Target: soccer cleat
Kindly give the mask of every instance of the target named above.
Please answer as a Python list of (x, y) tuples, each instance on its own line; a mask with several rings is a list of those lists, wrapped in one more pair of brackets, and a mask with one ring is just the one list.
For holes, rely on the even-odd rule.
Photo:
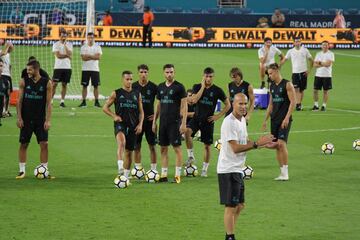
[(266, 88), (265, 87), (265, 81), (262, 81), (261, 84), (260, 89)]
[(65, 108), (66, 107), (64, 103), (65, 102), (61, 102), (59, 106), (62, 108)]
[(159, 182), (168, 182), (168, 178), (165, 176), (163, 177), (162, 175), (159, 180)]
[(185, 164), (185, 166), (190, 166), (191, 164), (195, 163), (195, 159), (193, 157), (189, 157)]
[(207, 172), (208, 171), (202, 170), (201, 177), (208, 177)]
[(326, 107), (324, 106), (322, 106), (321, 109), (321, 111), (326, 111)]
[(87, 106), (85, 101), (82, 101), (80, 105), (77, 107), (86, 107)]
[(19, 173), (16, 177), (16, 179), (21, 179), (25, 178), (25, 172), (19, 172)]
[(301, 104), (297, 104), (296, 107), (296, 111), (301, 111), (302, 109), (302, 108)]
[(289, 179), (289, 177), (288, 176), (280, 175), (278, 177), (273, 180), (278, 181), (288, 181)]
[(122, 168), (123, 169), (119, 169), (118, 174), (119, 178), (121, 175), (124, 175), (124, 169)]
[(319, 107), (314, 105), (312, 109), (312, 111), (319, 111)]
[(179, 176), (175, 176), (172, 182), (173, 183), (177, 183), (177, 184), (181, 183), (181, 177)]
[(98, 100), (96, 100), (94, 104), (95, 107), (97, 107), (101, 108), (101, 106)]

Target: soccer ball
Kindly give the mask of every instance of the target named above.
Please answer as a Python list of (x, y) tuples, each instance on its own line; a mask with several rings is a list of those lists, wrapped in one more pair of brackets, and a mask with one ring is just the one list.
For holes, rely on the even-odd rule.
[(359, 151), (360, 151), (360, 139), (358, 139), (354, 141), (353, 144), (353, 149)]
[(159, 181), (160, 177), (159, 173), (155, 170), (150, 169), (152, 170), (147, 171), (145, 175), (145, 180), (149, 183), (155, 183)]
[(43, 165), (38, 165), (34, 170), (34, 174), (36, 178), (40, 179), (44, 179), (48, 177), (49, 176), (49, 172), (47, 168)]
[(138, 167), (135, 166), (131, 171), (131, 175), (136, 178), (139, 179), (143, 178), (145, 174), (145, 171), (143, 167), (138, 168)]
[(188, 177), (196, 177), (198, 174), (198, 170), (196, 165), (188, 165), (190, 166), (186, 166), (184, 169), (184, 175)]
[(330, 155), (334, 153), (335, 148), (333, 144), (331, 143), (324, 143), (321, 148), (323, 154)]
[(123, 175), (119, 176), (117, 176), (114, 180), (115, 187), (123, 189), (123, 188), (127, 188), (128, 187), (130, 183), (128, 179), (129, 178), (127, 178)]
[(243, 178), (246, 179), (251, 179), (253, 176), (254, 171), (253, 168), (247, 165), (248, 166), (246, 166), (242, 169), (243, 173)]
[(222, 145), (221, 140), (222, 139), (219, 139), (215, 141), (214, 146), (216, 150), (220, 151)]

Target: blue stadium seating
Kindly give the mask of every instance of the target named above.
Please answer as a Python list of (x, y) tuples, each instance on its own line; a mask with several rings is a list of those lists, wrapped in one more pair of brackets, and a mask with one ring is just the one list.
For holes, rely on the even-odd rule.
[(202, 13), (203, 11), (203, 9), (199, 8), (191, 8), (190, 12), (191, 10), (191, 13)]
[(226, 14), (235, 14), (236, 13), (235, 9), (229, 8), (223, 8), (221, 11), (221, 13)]
[(290, 9), (288, 8), (280, 8), (281, 14), (282, 12), (285, 16), (286, 15), (290, 14)]
[(172, 7), (170, 11), (174, 13), (182, 13), (183, 12), (183, 8), (181, 7), (174, 7), (173, 9)]
[(153, 9), (155, 11), (153, 12), (162, 13), (166, 13), (168, 11), (167, 8), (163, 7), (157, 7)]
[(294, 14), (302, 15), (307, 14), (307, 10), (304, 8), (297, 8), (292, 11)]
[(359, 10), (356, 8), (351, 8), (347, 9), (347, 14), (356, 15), (354, 14), (359, 14)]
[(310, 10), (311, 14), (314, 15), (322, 15), (324, 13), (323, 9), (319, 8), (314, 8)]
[(337, 10), (339, 10), (335, 8), (331, 8), (326, 11), (327, 13), (327, 14), (331, 15), (335, 15)]
[(211, 14), (218, 14), (220, 12), (218, 8), (209, 8), (208, 10), (207, 8), (207, 12)]
[(241, 14), (251, 14), (252, 12), (253, 11), (249, 8), (240, 8), (239, 10)]
[(134, 11), (133, 7), (123, 7), (119, 9), (121, 10), (119, 11), (124, 12), (133, 12)]

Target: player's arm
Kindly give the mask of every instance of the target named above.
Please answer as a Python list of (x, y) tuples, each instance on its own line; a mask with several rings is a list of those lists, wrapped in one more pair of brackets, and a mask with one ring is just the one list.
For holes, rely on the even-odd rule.
[(9, 52), (10, 45), (7, 41), (3, 50), (0, 50), (0, 57), (4, 56), (5, 55)]
[(188, 111), (187, 106), (187, 97), (183, 97), (181, 100), (181, 105), (180, 114), (182, 119), (180, 128), (180, 132), (181, 134), (185, 133), (186, 129), (186, 125), (187, 111)]
[(280, 64), (282, 60), (283, 61), (284, 58), (285, 60), (285, 57), (283, 53), (281, 52), (280, 52), (279, 56), (280, 60)]
[(286, 86), (287, 94), (290, 101), (290, 105), (289, 106), (288, 111), (281, 125), (282, 128), (286, 128), (288, 125), (291, 115), (295, 108), (296, 102), (295, 94), (295, 90), (292, 83), (290, 82), (288, 82)]
[(262, 130), (265, 131), (266, 129), (267, 122), (269, 118), (271, 113), (272, 113), (273, 106), (272, 101), (272, 95), (270, 94), (269, 100), (269, 104), (266, 112), (264, 121), (262, 125)]
[(157, 131), (157, 119), (159, 118), (160, 114), (161, 107), (160, 102), (161, 101), (157, 100), (156, 108), (155, 110), (152, 126), (152, 130), (155, 134)]
[(232, 140), (228, 141), (232, 149), (235, 154), (248, 151), (253, 149), (257, 149), (259, 147), (263, 147), (267, 144), (271, 143), (274, 138), (271, 134), (266, 135), (262, 136), (256, 141), (252, 141), (248, 140), (246, 144), (239, 144), (238, 141), (234, 140)]
[(201, 87), (198, 92), (193, 94), (190, 99), (191, 103), (196, 104), (198, 102), (202, 95), (205, 88), (205, 79), (203, 78), (201, 83)]
[(214, 122), (216, 121), (224, 115), (230, 108), (230, 102), (228, 97), (222, 102), (226, 105), (224, 107), (219, 113), (209, 117), (208, 120), (210, 122)]
[(25, 82), (22, 78), (19, 83), (19, 95), (16, 107), (17, 111), (17, 126), (20, 128), (22, 128), (24, 125), (22, 117), (22, 106), (24, 91), (25, 86)]
[(139, 122), (135, 129), (135, 134), (140, 134), (142, 132), (142, 128), (144, 119), (144, 114), (142, 102), (141, 94), (139, 94), (138, 102), (139, 108)]
[(62, 54), (58, 51), (56, 51), (55, 53), (54, 51), (55, 56), (59, 59), (61, 59), (70, 58), (68, 54)]
[(311, 71), (314, 64), (314, 59), (313, 59), (311, 54), (308, 52), (307, 60), (308, 62), (308, 70), (309, 68), (308, 73)]
[(187, 118), (193, 118), (193, 115), (194, 117), (195, 112), (187, 112)]
[(101, 54), (99, 53), (97, 53), (93, 55), (89, 55), (91, 61), (92, 60), (100, 60), (101, 56)]
[(332, 65), (333, 61), (332, 60), (328, 60), (326, 61), (318, 63), (321, 65), (319, 66), (326, 67), (330, 67)]
[(66, 41), (64, 45), (64, 46), (66, 53), (66, 54), (70, 60), (72, 57), (72, 49), (68, 48), (67, 44), (66, 46)]
[(51, 125), (50, 120), (51, 122), (52, 106), (51, 102), (52, 100), (52, 85), (51, 81), (48, 81), (47, 87), (46, 104), (46, 117), (44, 125), (44, 129), (47, 130), (49, 130)]
[(249, 121), (254, 110), (254, 105), (255, 99), (254, 95), (253, 86), (251, 85), (248, 86), (249, 102), (248, 111), (246, 117), (247, 121)]
[(115, 101), (116, 97), (116, 94), (114, 90), (111, 95), (106, 102), (103, 107), (103, 112), (109, 116), (112, 117), (115, 122), (120, 122), (122, 121), (121, 117), (112, 112), (110, 108)]

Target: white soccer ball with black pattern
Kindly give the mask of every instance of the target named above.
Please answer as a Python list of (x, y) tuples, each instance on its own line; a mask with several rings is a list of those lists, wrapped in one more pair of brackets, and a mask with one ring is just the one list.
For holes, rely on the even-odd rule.
[(216, 150), (220, 151), (222, 144), (221, 139), (219, 139), (215, 141), (214, 146)]
[(157, 170), (152, 170), (152, 169), (148, 171), (147, 171), (145, 175), (145, 180), (149, 183), (155, 183), (159, 181), (160, 177), (160, 176)]
[(253, 177), (254, 171), (252, 167), (247, 165), (242, 169), (243, 173), (243, 178), (246, 179), (251, 179)]
[(139, 179), (143, 178), (145, 174), (145, 171), (143, 167), (137, 167), (135, 166), (131, 171), (131, 175), (136, 178)]
[(353, 149), (359, 151), (360, 151), (360, 139), (358, 139), (354, 141), (353, 144)]
[(198, 174), (198, 170), (196, 165), (191, 164), (191, 165), (185, 167), (184, 170), (184, 176), (191, 177), (196, 177)]
[(122, 189), (126, 188), (128, 187), (130, 183), (128, 179), (129, 178), (127, 178), (123, 175), (119, 176), (117, 176), (114, 180), (115, 187)]
[(47, 168), (43, 165), (38, 165), (34, 170), (34, 174), (36, 178), (40, 179), (44, 179), (48, 177), (49, 176), (49, 172)]
[(330, 155), (334, 153), (335, 149), (334, 145), (331, 143), (324, 143), (321, 148), (323, 154), (328, 155)]

